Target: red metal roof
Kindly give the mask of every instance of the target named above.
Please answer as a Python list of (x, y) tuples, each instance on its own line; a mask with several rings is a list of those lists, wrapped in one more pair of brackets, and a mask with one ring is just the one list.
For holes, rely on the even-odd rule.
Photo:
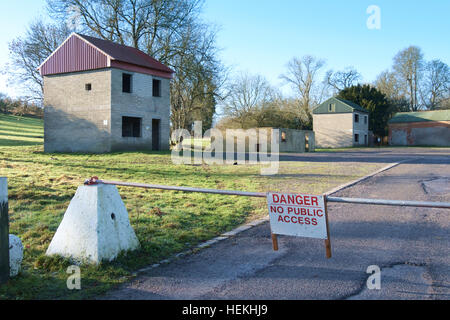
[(39, 67), (41, 75), (46, 75), (63, 73), (74, 72), (85, 70), (99, 69), (108, 67), (108, 57), (91, 45), (76, 36), (71, 36)]
[(108, 67), (118, 67), (127, 70), (155, 75), (167, 78), (171, 78), (174, 71), (150, 56), (135, 48), (123, 45), (117, 44), (113, 42), (75, 33), (74, 33), (48, 58), (43, 62), (39, 68), (42, 76), (46, 75), (97, 69)]

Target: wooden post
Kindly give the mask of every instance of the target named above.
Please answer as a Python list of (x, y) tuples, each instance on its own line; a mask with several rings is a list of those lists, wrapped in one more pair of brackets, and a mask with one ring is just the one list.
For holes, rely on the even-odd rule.
[(272, 235), (273, 250), (276, 251), (278, 251), (278, 242), (277, 235), (272, 233), (271, 235)]
[(8, 206), (7, 179), (0, 176), (0, 284), (7, 282), (9, 278), (10, 269), (9, 262), (9, 229)]
[(328, 196), (324, 195), (324, 199), (325, 215), (326, 225), (327, 235), (327, 239), (325, 240), (326, 256), (328, 259), (332, 257), (331, 248), (331, 244), (329, 228), (328, 217), (328, 210), (327, 201), (327, 197)]

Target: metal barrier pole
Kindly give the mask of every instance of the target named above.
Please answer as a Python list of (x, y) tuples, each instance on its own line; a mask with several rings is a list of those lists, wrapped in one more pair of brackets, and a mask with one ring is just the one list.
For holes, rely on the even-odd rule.
[(393, 200), (379, 199), (371, 199), (351, 198), (331, 197), (327, 197), (329, 202), (345, 203), (364, 204), (380, 205), (395, 206), (399, 206), (420, 207), (435, 208), (450, 209), (450, 203), (446, 202), (438, 202), (416, 201)]
[(201, 193), (217, 194), (226, 195), (233, 195), (242, 196), (255, 197), (266, 198), (266, 193), (256, 192), (234, 191), (230, 190), (226, 190), (208, 189), (187, 187), (169, 186), (148, 184), (134, 183), (123, 182), (103, 180), (94, 180), (95, 182), (88, 183), (90, 180), (85, 182), (85, 184), (91, 184), (100, 183), (113, 185), (120, 186), (137, 187), (141, 188), (154, 189), (176, 191), (192, 192)]
[(0, 177), (0, 285), (8, 281), (10, 272), (9, 259), (9, 229), (8, 206), (7, 179), (8, 178)]
[[(100, 183), (121, 186), (135, 187), (153, 189), (188, 192), (205, 193), (213, 194), (230, 195), (266, 198), (266, 193), (260, 192), (251, 192), (227, 190), (209, 189), (186, 187), (170, 186), (147, 184), (123, 182), (116, 181), (100, 180), (96, 177), (94, 177), (89, 180), (84, 181), (86, 185)], [(397, 200), (375, 199), (348, 198), (338, 197), (331, 197), (327, 196), (327, 202), (350, 203), (395, 206), (423, 207), (432, 208), (450, 209), (450, 202), (438, 202), (416, 201)]]

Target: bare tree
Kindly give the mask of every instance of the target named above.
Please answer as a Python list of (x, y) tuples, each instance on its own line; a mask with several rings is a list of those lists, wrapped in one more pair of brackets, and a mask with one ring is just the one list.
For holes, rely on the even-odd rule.
[(288, 63), (287, 68), (288, 69), (286, 74), (281, 75), (281, 78), (292, 85), (296, 91), (299, 97), (299, 99), (303, 107), (310, 109), (321, 102), (325, 89), (322, 84), (318, 81), (319, 73), (325, 64), (325, 60), (318, 59), (310, 55), (306, 55), (301, 58), (294, 58)]
[[(259, 110), (266, 107), (268, 103), (276, 99), (277, 95), (276, 91), (272, 88), (267, 80), (263, 76), (257, 75), (251, 75), (247, 73), (241, 73), (230, 82), (227, 88), (227, 95), (223, 102), (223, 109), (226, 116), (236, 119), (240, 123), (241, 128), (245, 128), (247, 123), (250, 119), (255, 120), (254, 117)], [(260, 120), (255, 122), (260, 122), (264, 119), (258, 119)]]
[(436, 59), (431, 61), (426, 64), (425, 71), (424, 81), (423, 86), (421, 92), (421, 96), (424, 106), (429, 110), (433, 110), (437, 109), (447, 101), (450, 99), (450, 69), (448, 65), (441, 61)]
[(42, 20), (38, 20), (31, 23), (24, 37), (19, 37), (9, 43), (9, 50), (11, 63), (7, 65), (6, 69), (9, 76), (9, 81), (22, 87), (27, 94), (23, 99), (30, 100), (42, 101), (43, 81), (37, 68), (61, 43), (65, 38), (69, 35), (70, 31), (65, 24), (45, 24)]
[(390, 99), (395, 99), (399, 97), (399, 90), (397, 80), (394, 74), (388, 70), (385, 70), (378, 75), (375, 81), (374, 85), (378, 90), (384, 94)]
[(184, 35), (192, 26), (201, 10), (203, 0), (79, 0), (47, 0), (48, 7), (53, 17), (65, 23), (73, 11), (77, 12), (79, 19), (77, 31), (89, 33), (103, 39), (113, 41), (121, 44), (130, 45), (156, 57), (164, 63), (170, 64), (172, 56), (177, 54), (184, 41)]
[(362, 78), (360, 73), (352, 67), (349, 67), (341, 71), (334, 72), (333, 70), (329, 70), (326, 74), (325, 79), (326, 84), (333, 88), (333, 91), (336, 93), (352, 86), (356, 84)]
[(173, 128), (179, 128), (190, 129), (195, 120), (203, 120), (203, 129), (207, 129), (212, 126), (213, 117), (215, 113), (216, 101), (222, 97), (221, 88), (225, 81), (227, 72), (225, 67), (216, 59), (215, 32), (209, 32), (207, 27), (200, 25), (190, 29), (184, 34), (184, 42), (178, 45), (179, 53), (173, 56), (171, 65), (177, 71), (171, 86), (171, 120)]
[(401, 86), (403, 93), (408, 100), (411, 111), (416, 111), (420, 109), (419, 97), (420, 83), (422, 76), (424, 64), (423, 59), (423, 54), (420, 48), (415, 46), (411, 46), (401, 51), (394, 57), (394, 64), (393, 66), (394, 72)]

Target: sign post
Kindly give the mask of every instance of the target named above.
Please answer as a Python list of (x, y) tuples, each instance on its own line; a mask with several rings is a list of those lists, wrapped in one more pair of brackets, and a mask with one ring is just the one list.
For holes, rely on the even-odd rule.
[(273, 249), (274, 251), (278, 251), (278, 242), (277, 235), (272, 233), (271, 235), (272, 237)]
[(321, 239), (325, 240), (326, 257), (331, 259), (331, 245), (328, 224), (326, 196), (318, 195), (297, 194), (287, 193), (272, 193), (268, 192), (267, 198), (272, 236), (273, 247), (276, 252), (278, 247), (277, 235), (287, 235), (301, 237)]
[(8, 281), (10, 272), (9, 267), (9, 229), (8, 206), (7, 180), (7, 179), (0, 176), (0, 285)]

